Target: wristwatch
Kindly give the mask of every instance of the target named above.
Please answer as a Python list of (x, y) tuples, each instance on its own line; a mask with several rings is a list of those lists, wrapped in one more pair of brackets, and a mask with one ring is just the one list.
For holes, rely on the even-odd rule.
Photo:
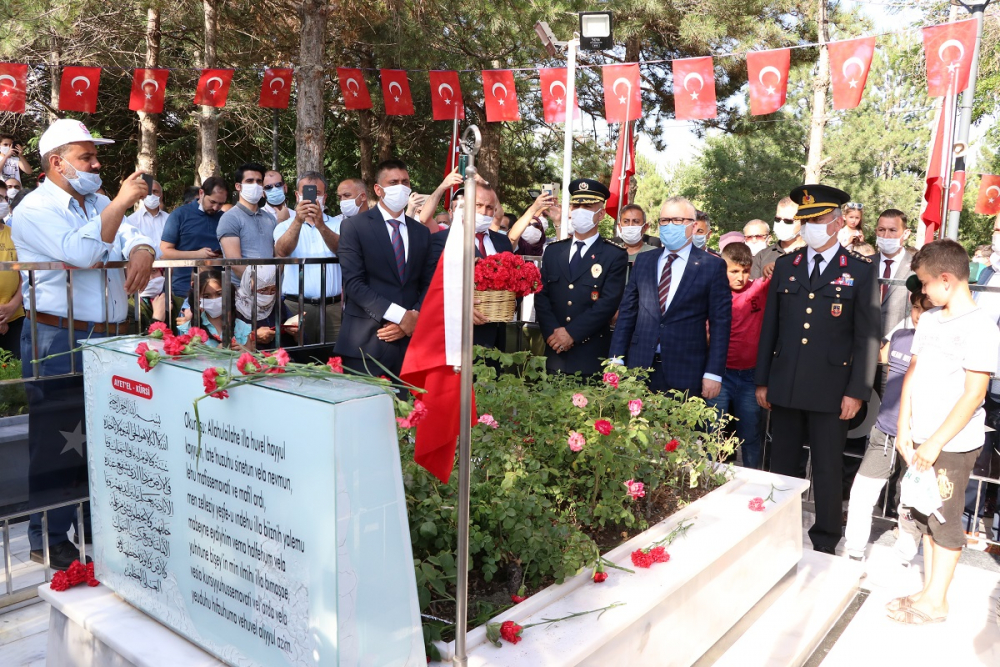
[(156, 258), (156, 252), (151, 246), (144, 244), (141, 245), (138, 245), (133, 248), (132, 251), (133, 252), (137, 250), (143, 250), (148, 252), (152, 255), (155, 260)]

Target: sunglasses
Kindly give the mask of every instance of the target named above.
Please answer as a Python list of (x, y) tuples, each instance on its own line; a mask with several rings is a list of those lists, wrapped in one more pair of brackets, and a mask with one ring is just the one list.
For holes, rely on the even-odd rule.
[(863, 204), (855, 202), (849, 202), (843, 206), (845, 209), (854, 210), (863, 210)]
[(263, 188), (264, 191), (269, 191), (276, 188), (280, 189), (284, 187), (284, 182), (279, 182), (274, 184), (264, 185)]
[(794, 224), (797, 221), (794, 219), (792, 219), (776, 217), (773, 219), (774, 223)]

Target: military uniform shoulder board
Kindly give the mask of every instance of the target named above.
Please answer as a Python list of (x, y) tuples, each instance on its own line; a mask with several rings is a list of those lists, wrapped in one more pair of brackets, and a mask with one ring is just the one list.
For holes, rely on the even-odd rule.
[(571, 236), (564, 239), (552, 241), (549, 245), (553, 245), (561, 243), (565, 243), (571, 241), (573, 237)]
[(619, 249), (627, 251), (624, 245), (613, 240), (609, 239), (604, 239), (605, 242)]
[(805, 253), (801, 253), (790, 254), (786, 254), (782, 255), (775, 260), (780, 261), (783, 259), (794, 256), (793, 265), (795, 266), (799, 266), (803, 259)]
[(847, 250), (847, 253), (853, 258), (866, 263), (871, 264), (873, 260), (868, 256), (863, 255), (855, 251), (851, 250)]

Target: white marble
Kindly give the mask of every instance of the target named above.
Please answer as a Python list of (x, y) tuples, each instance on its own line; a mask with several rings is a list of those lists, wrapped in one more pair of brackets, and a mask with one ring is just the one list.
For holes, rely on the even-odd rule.
[(47, 634), (49, 619), (49, 604), (36, 600), (29, 603), (23, 603), (0, 613), (0, 665), (7, 667), (31, 667), (45, 665)]

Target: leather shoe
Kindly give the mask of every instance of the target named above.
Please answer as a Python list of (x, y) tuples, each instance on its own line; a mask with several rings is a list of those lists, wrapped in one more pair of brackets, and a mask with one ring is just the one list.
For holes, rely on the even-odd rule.
[[(54, 545), (50, 545), (49, 552), (50, 564), (50, 568), (54, 570), (64, 571), (68, 569), (72, 562), (80, 559), (80, 554), (76, 545), (67, 540)], [(42, 549), (31, 550), (30, 557), (33, 562), (44, 564), (44, 553)], [(85, 561), (81, 561), (86, 565), (93, 560), (87, 556)]]
[(814, 551), (820, 552), (832, 555), (835, 555), (835, 548), (823, 546), (814, 545), (813, 547)]

